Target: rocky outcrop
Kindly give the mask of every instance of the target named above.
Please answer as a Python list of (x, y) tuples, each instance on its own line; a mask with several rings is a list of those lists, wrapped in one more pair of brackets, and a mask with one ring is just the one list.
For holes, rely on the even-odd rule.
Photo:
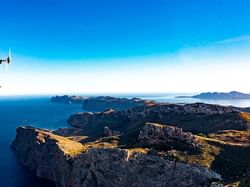
[(104, 136), (108, 136), (106, 137), (110, 136), (113, 136), (120, 135), (120, 132), (119, 131), (115, 131), (106, 126), (105, 128), (104, 126)]
[(76, 128), (72, 127), (62, 127), (64, 128), (59, 128), (53, 131), (52, 132), (57, 135), (66, 137), (73, 136), (79, 136), (83, 134), (84, 134), (84, 133), (83, 129)]
[(17, 134), (12, 146), (20, 162), (33, 171), (40, 177), (46, 178), (54, 182), (57, 186), (66, 187), (92, 187), (101, 186), (105, 187), (128, 186), (140, 187), (147, 186), (153, 186), (158, 187), (167, 186), (172, 187), (176, 186), (183, 187), (201, 186), (203, 187), (210, 186), (213, 181), (217, 181), (221, 179), (220, 175), (208, 169), (199, 166), (178, 162), (171, 161), (167, 158), (136, 151), (116, 148), (94, 148), (88, 149), (83, 145), (77, 142), (72, 141), (66, 138), (56, 135), (49, 131), (27, 127), (18, 127)]
[(156, 123), (167, 124), (181, 128), (186, 131), (189, 131), (195, 133), (207, 133), (216, 132), (220, 130), (228, 130), (232, 129), (237, 130), (245, 130), (249, 128), (249, 122), (240, 116), (241, 112), (236, 109), (232, 107), (226, 107), (217, 105), (213, 105), (200, 103), (196, 103), (194, 104), (179, 105), (175, 104), (153, 104), (149, 106), (145, 106), (135, 107), (131, 109), (126, 110), (118, 111), (113, 110), (108, 112), (88, 113), (84, 112), (73, 115), (68, 119), (68, 123), (74, 127), (83, 128), (90, 135), (97, 134), (103, 131), (103, 127), (107, 126), (112, 129), (119, 131), (123, 133), (131, 129), (139, 129), (143, 127), (146, 122), (151, 122)]
[(194, 114), (198, 113), (202, 113), (207, 115), (220, 114), (225, 114), (229, 113), (238, 112), (238, 110), (233, 107), (229, 106), (228, 107), (224, 106), (216, 105), (201, 103), (195, 103), (193, 104), (187, 104), (183, 106), (184, 111), (188, 113), (194, 113)]
[(176, 128), (178, 127), (164, 125), (152, 123), (146, 123), (145, 127), (140, 131), (139, 136), (139, 142), (143, 145), (149, 146), (158, 145), (162, 145), (167, 144), (170, 142), (176, 143), (178, 142), (183, 143), (190, 147), (191, 148), (195, 149), (199, 148), (199, 143), (197, 138), (192, 133), (188, 132), (182, 132), (184, 131), (180, 128)]
[(72, 96), (65, 95), (61, 96), (58, 96), (52, 97), (50, 101), (53, 103), (69, 104), (82, 104), (85, 99), (87, 99), (87, 97), (77, 96)]

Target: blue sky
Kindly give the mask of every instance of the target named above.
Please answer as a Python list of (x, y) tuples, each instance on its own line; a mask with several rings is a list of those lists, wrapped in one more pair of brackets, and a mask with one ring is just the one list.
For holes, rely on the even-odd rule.
[[(15, 61), (10, 67), (7, 75), (1, 75), (6, 94), (15, 92), (30, 93), (36, 88), (37, 92), (47, 93), (54, 92), (144, 92), (171, 92), (180, 91), (187, 92), (211, 90), (222, 90), (239, 89), (243, 91), (249, 91), (242, 85), (225, 86), (225, 81), (214, 86), (207, 83), (207, 87), (202, 86), (198, 81), (193, 86), (185, 87), (184, 79), (174, 82), (175, 86), (169, 86), (169, 79), (165, 74), (176, 74), (177, 69), (187, 72), (200, 67), (209, 66), (206, 72), (214, 73), (215, 67), (210, 65), (233, 66), (240, 63), (244, 68), (248, 61), (250, 26), (250, 2), (243, 0), (122, 0), (42, 0), (38, 1), (26, 0), (9, 0), (1, 2), (0, 21), (1, 26), (0, 35), (0, 53), (2, 57), (11, 47)], [(200, 77), (202, 83), (206, 83), (208, 77)], [(226, 73), (229, 77), (232, 69), (226, 69)], [(135, 85), (129, 86), (130, 81), (136, 81)], [(118, 83), (110, 84), (108, 82), (118, 80)], [(155, 85), (154, 80), (158, 84), (150, 89), (150, 84)], [(19, 84), (18, 80), (22, 81), (23, 89)], [(149, 74), (153, 75), (153, 80), (147, 76)], [(191, 80), (196, 80), (199, 78), (194, 76)], [(139, 89), (138, 84), (145, 85)], [(160, 71), (164, 75), (157, 75)], [(87, 78), (89, 82), (82, 81)], [(63, 86), (65, 82), (70, 85)], [(76, 86), (71, 86), (74, 81)], [(117, 85), (121, 85), (117, 91)], [(240, 62), (238, 57), (243, 58)], [(111, 75), (115, 75), (114, 80)]]

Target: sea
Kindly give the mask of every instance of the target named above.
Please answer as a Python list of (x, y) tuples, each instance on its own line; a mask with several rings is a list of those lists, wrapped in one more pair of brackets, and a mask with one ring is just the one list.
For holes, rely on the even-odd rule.
[[(54, 104), (50, 102), (50, 96), (17, 96), (5, 97), (1, 96), (0, 99), (0, 187), (53, 187), (54, 185), (48, 181), (36, 177), (34, 173), (31, 172), (26, 168), (19, 164), (13, 151), (10, 147), (11, 142), (14, 140), (17, 126), (26, 125), (54, 130), (60, 127), (67, 127), (68, 125), (66, 121), (71, 114), (82, 112), (81, 105), (73, 104), (69, 105), (61, 104)], [(179, 103), (188, 103), (201, 102), (224, 105), (228, 106), (229, 105), (240, 107), (250, 107), (250, 100), (202, 100), (187, 98), (178, 99), (174, 97), (181, 94), (155, 94), (149, 95), (145, 94), (139, 95), (138, 94), (132, 95), (127, 95), (114, 95), (118, 97), (125, 97), (129, 98), (136, 97), (146, 99), (154, 100), (158, 102)]]

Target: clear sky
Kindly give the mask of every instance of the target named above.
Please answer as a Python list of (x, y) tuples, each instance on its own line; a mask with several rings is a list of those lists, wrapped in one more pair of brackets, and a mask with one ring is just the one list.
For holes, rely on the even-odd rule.
[(0, 71), (0, 94), (33, 94), (83, 92), (88, 93), (98, 92), (102, 93), (125, 92), (190, 92), (213, 91), (227, 91), (234, 90), (250, 92), (249, 82), (250, 62), (250, 1), (242, 0), (118, 0), (10, 0), (1, 2), (0, 21), (0, 54), (2, 58), (11, 47), (13, 54), (13, 62), (6, 73)]

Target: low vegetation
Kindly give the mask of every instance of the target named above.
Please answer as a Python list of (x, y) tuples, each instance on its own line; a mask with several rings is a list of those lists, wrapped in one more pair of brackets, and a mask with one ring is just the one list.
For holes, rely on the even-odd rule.
[(85, 144), (88, 148), (93, 147), (113, 147), (129, 149), (132, 152), (139, 152), (151, 154), (156, 154), (162, 157), (167, 157), (176, 161), (186, 162), (191, 164), (195, 164), (209, 168), (221, 174), (224, 180), (225, 184), (234, 184), (234, 186), (245, 187), (249, 186), (249, 179), (244, 175), (249, 171), (250, 165), (250, 146), (247, 145), (237, 144), (229, 138), (226, 137), (230, 135), (238, 137), (238, 136), (242, 135), (242, 139), (237, 141), (238, 143), (242, 140), (244, 143), (249, 135), (249, 131), (225, 131), (217, 134), (216, 133), (210, 134), (206, 137), (202, 136), (196, 136), (199, 140), (201, 145), (199, 151), (191, 150), (187, 147), (182, 147), (186, 144), (179, 144), (175, 143), (163, 146), (161, 145), (149, 147), (139, 147), (139, 144), (137, 142), (138, 133), (131, 133), (127, 135), (107, 137), (99, 139), (97, 141)]
[(214, 133), (208, 134), (208, 137), (213, 139), (220, 140), (226, 143), (226, 144), (237, 145), (249, 147), (250, 145), (250, 131), (244, 131), (230, 130), (226, 130), (224, 131), (220, 131), (216, 133)]
[(250, 121), (250, 113), (246, 112), (241, 112), (240, 115), (241, 113), (241, 117), (249, 121)]
[[(79, 137), (78, 141), (83, 143), (85, 148), (95, 148), (102, 147), (127, 149), (133, 152), (138, 152), (148, 154), (156, 154), (162, 157), (166, 157), (175, 161), (185, 162), (202, 166), (212, 169), (222, 175), (223, 179), (224, 185), (239, 187), (250, 187), (249, 175), (250, 176), (250, 113), (236, 111), (220, 113), (211, 113), (167, 112), (161, 108), (165, 106), (153, 106), (144, 113), (144, 109), (138, 108), (131, 111), (120, 111), (107, 114), (95, 114), (89, 118), (94, 120), (86, 124), (82, 128), (89, 137), (85, 139)], [(146, 122), (165, 124), (181, 128), (185, 131), (192, 132), (199, 142), (199, 149), (192, 149), (188, 144), (173, 140), (166, 143), (148, 146), (141, 145), (137, 137), (141, 130), (145, 125)], [(103, 137), (103, 130), (107, 125), (110, 130), (119, 131), (120, 135), (107, 137)]]

